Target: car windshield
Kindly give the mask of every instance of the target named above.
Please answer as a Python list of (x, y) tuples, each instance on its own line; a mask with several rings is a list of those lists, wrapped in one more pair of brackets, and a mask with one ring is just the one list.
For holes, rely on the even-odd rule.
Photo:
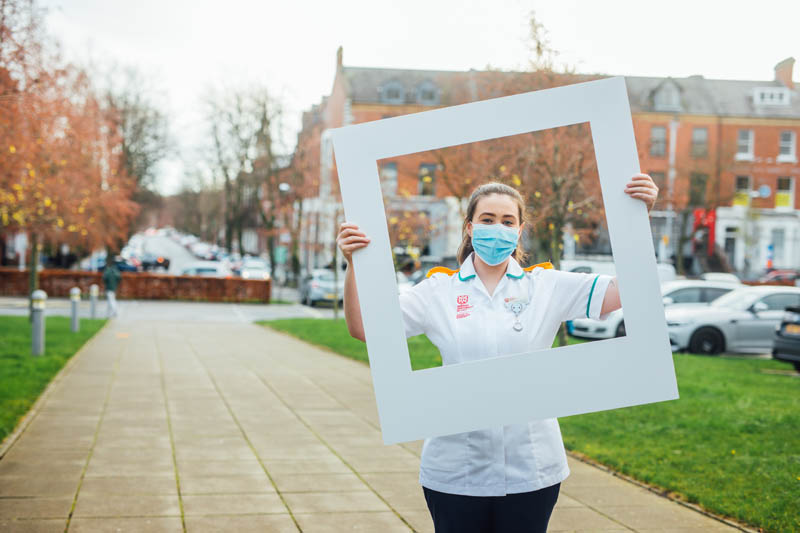
[(762, 294), (753, 292), (748, 289), (744, 289), (740, 290), (734, 290), (714, 300), (710, 305), (717, 307), (723, 307), (741, 309), (745, 309), (762, 296)]
[(246, 259), (243, 263), (243, 268), (256, 269), (266, 269), (267, 267), (266, 262), (262, 260), (258, 259)]
[(330, 281), (330, 282), (334, 281), (334, 279), (333, 272), (327, 271), (325, 272), (320, 272), (315, 275), (316, 278), (320, 281)]

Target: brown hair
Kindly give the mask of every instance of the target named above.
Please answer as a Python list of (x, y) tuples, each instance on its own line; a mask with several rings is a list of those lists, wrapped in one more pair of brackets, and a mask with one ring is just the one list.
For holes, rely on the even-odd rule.
[[(462, 264), (473, 250), (471, 238), (467, 231), (468, 224), (474, 217), (478, 201), (482, 198), (494, 194), (507, 195), (515, 201), (518, 207), (518, 215), (520, 226), (526, 221), (525, 204), (521, 194), (515, 189), (502, 183), (496, 182), (490, 182), (480, 186), (474, 190), (470, 197), (465, 218), (462, 227), (462, 240), (457, 253), (458, 264)], [(526, 256), (521, 242), (519, 242), (516, 249), (512, 254), (512, 257), (519, 262), (523, 261)]]

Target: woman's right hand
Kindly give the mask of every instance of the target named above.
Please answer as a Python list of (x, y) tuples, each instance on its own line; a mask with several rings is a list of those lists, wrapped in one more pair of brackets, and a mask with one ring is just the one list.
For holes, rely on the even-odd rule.
[(348, 264), (352, 264), (352, 253), (356, 250), (366, 247), (370, 240), (364, 233), (359, 231), (358, 226), (352, 223), (343, 222), (340, 227), (340, 231), (337, 237), (337, 244)]

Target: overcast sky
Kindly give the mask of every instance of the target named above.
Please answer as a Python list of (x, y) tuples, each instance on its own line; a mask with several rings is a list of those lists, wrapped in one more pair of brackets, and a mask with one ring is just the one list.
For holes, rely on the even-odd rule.
[(784, 0), (763, 4), (738, 1), (659, 1), (497, 0), (493, 2), (468, 0), (339, 1), (147, 0), (127, 1), (91, 0), (41, 0), (49, 9), (48, 28), (62, 43), (66, 57), (73, 60), (133, 64), (148, 74), (168, 113), (181, 152), (162, 165), (158, 187), (165, 193), (177, 192), (187, 165), (192, 166), (207, 140), (201, 112), (201, 98), (208, 87), (263, 83), (285, 103), (287, 123), (286, 143), (294, 142), (301, 112), (330, 92), (335, 70), (336, 48), (344, 46), (344, 65), (457, 70), (486, 67), (517, 68), (525, 65), (529, 54), (526, 44), (528, 16), (533, 9), (548, 31), (553, 47), (561, 52), (561, 60), (583, 72), (681, 77), (700, 73), (709, 78), (773, 80), (773, 65), (790, 55), (800, 59), (800, 0)]

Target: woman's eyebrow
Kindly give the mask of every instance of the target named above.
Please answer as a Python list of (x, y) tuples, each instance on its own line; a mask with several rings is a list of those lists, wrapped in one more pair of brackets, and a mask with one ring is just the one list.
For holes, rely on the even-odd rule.
[(484, 212), (480, 214), (479, 217), (488, 216), (495, 216), (495, 214), (490, 212)]

